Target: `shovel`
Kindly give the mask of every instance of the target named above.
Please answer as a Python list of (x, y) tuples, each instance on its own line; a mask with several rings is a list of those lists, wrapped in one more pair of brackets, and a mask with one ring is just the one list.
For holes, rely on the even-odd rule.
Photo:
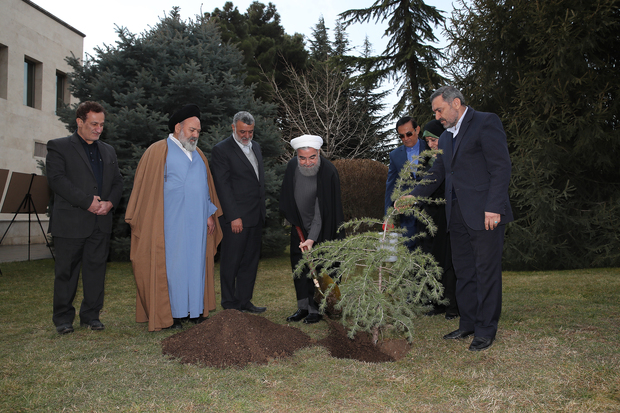
[[(324, 270), (321, 275), (318, 275), (313, 265), (309, 265), (315, 287), (315, 295), (314, 297), (315, 301), (320, 302), (325, 296), (327, 303), (327, 311), (332, 314), (337, 314), (341, 311), (334, 310), (334, 306), (339, 300), (341, 296), (338, 284), (336, 284), (327, 297), (326, 294), (331, 285), (335, 283), (333, 279)], [(300, 227), (294, 226), (302, 243), (306, 240)]]

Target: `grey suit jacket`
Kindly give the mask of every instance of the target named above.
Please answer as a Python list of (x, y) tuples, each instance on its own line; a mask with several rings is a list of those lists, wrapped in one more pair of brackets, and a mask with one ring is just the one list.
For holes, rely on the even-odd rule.
[[(112, 209), (106, 216), (98, 216), (88, 211), (94, 196), (98, 194), (97, 182), (77, 132), (68, 137), (51, 140), (47, 143), (46, 171), (49, 185), (54, 194), (54, 202), (51, 214), (49, 230), (53, 236), (72, 238), (87, 238), (97, 226), (103, 233), (112, 233)], [(119, 168), (115, 151), (112, 146), (100, 141), (96, 142), (103, 161), (103, 184), (101, 199), (112, 202), (114, 207), (118, 206), (122, 195), (123, 181)]]
[(244, 227), (252, 227), (265, 220), (266, 215), (265, 194), (265, 180), (262, 154), (258, 142), (252, 139), (252, 149), (258, 161), (259, 177), (257, 178), (255, 171), (249, 160), (231, 135), (216, 145), (212, 149), (210, 164), (217, 192), (222, 208), (223, 216), (219, 218), (227, 224), (238, 218), (242, 219)]

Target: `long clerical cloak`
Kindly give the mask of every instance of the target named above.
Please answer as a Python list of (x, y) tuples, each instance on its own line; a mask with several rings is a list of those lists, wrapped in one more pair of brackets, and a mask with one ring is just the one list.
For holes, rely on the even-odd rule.
[[(131, 227), (131, 258), (137, 290), (136, 303), (136, 322), (148, 322), (148, 331), (158, 331), (172, 325), (173, 321), (170, 305), (166, 268), (164, 228), (164, 179), (167, 154), (167, 139), (162, 139), (149, 147), (142, 157), (136, 170), (133, 189), (127, 206), (125, 220)], [(216, 227), (214, 233), (208, 236), (206, 248), (205, 288), (204, 295), (204, 317), (216, 307), (214, 283), (214, 256), (222, 237), (222, 233), (218, 218), (222, 213), (207, 159), (198, 148), (196, 151), (203, 159), (208, 176), (209, 194), (211, 201), (218, 209), (214, 216)]]
[[(338, 228), (344, 221), (343, 209), (341, 199), (340, 181), (337, 170), (332, 163), (325, 158), (321, 156), (321, 163), (317, 176), (317, 197), (321, 216), (322, 228), (316, 243), (327, 240), (344, 239), (344, 232), (337, 233)], [(298, 168), (298, 159), (295, 157), (288, 162), (281, 189), (279, 208), (284, 217), (294, 226), (299, 226), (302, 230), (305, 237), (308, 237), (294, 197), (294, 183), (295, 169)]]

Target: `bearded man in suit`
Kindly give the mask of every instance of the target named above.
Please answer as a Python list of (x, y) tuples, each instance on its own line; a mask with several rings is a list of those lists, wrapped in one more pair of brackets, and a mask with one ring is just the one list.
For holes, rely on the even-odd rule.
[(73, 306), (81, 266), (84, 297), (79, 311), (80, 325), (95, 330), (103, 330), (104, 326), (99, 317), (104, 301), (104, 289), (106, 266), (112, 229), (112, 209), (119, 204), (122, 194), (123, 183), (115, 151), (111, 146), (99, 140), (103, 130), (106, 112), (99, 103), (88, 101), (79, 104), (76, 113), (77, 130), (72, 136), (51, 140), (47, 144), (46, 169), (49, 186), (54, 193), (49, 229), (53, 236), (56, 255), (53, 307), (53, 321), (59, 334), (72, 333), (75, 310)]
[(511, 171), (511, 164), (505, 132), (498, 116), (492, 113), (478, 112), (466, 105), (462, 92), (451, 86), (444, 86), (431, 95), (432, 110), (445, 129), (439, 139), (439, 149), (444, 152), (438, 155), (429, 172), (430, 185), (415, 187), (412, 196), (429, 196), (445, 181), (446, 216), (451, 243), (453, 263), (457, 279), (456, 297), (461, 318), (458, 329), (445, 335), (443, 339), (461, 339), (474, 335), (468, 350), (475, 351), (485, 350), (492, 345), (496, 335), (502, 302), (502, 276), (501, 265), (505, 228), (513, 219), (508, 193)]
[(250, 113), (242, 111), (233, 116), (232, 135), (215, 145), (212, 150), (211, 167), (223, 214), (219, 218), (223, 233), (220, 252), (221, 305), (225, 309), (235, 309), (252, 313), (263, 313), (267, 308), (256, 306), (251, 302), (259, 263), (263, 226), (266, 215), (265, 192), (265, 178), (262, 154), (258, 142), (253, 140), (255, 121)]

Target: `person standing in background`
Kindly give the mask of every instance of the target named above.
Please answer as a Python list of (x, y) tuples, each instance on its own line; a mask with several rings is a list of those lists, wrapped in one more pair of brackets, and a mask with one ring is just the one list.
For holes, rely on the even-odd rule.
[(88, 101), (80, 103), (76, 111), (77, 131), (68, 137), (51, 140), (47, 143), (46, 169), (49, 186), (54, 193), (54, 201), (51, 213), (49, 229), (53, 237), (56, 254), (53, 307), (53, 321), (59, 334), (72, 333), (75, 310), (73, 303), (77, 290), (79, 275), (81, 266), (84, 297), (79, 311), (80, 325), (95, 330), (104, 330), (104, 325), (99, 319), (104, 300), (105, 275), (111, 235), (113, 208), (119, 204), (122, 195), (123, 181), (118, 165), (116, 153), (113, 147), (99, 140), (103, 130), (106, 112), (99, 103)]
[(215, 183), (224, 214), (219, 218), (223, 233), (223, 237), (220, 253), (221, 306), (225, 309), (235, 309), (252, 313), (263, 313), (267, 308), (255, 306), (251, 301), (254, 289), (260, 255), (263, 227), (266, 216), (265, 191), (265, 180), (262, 154), (259, 143), (253, 140), (255, 121), (250, 113), (242, 111), (233, 116), (232, 135), (215, 145), (212, 150), (211, 165)]

